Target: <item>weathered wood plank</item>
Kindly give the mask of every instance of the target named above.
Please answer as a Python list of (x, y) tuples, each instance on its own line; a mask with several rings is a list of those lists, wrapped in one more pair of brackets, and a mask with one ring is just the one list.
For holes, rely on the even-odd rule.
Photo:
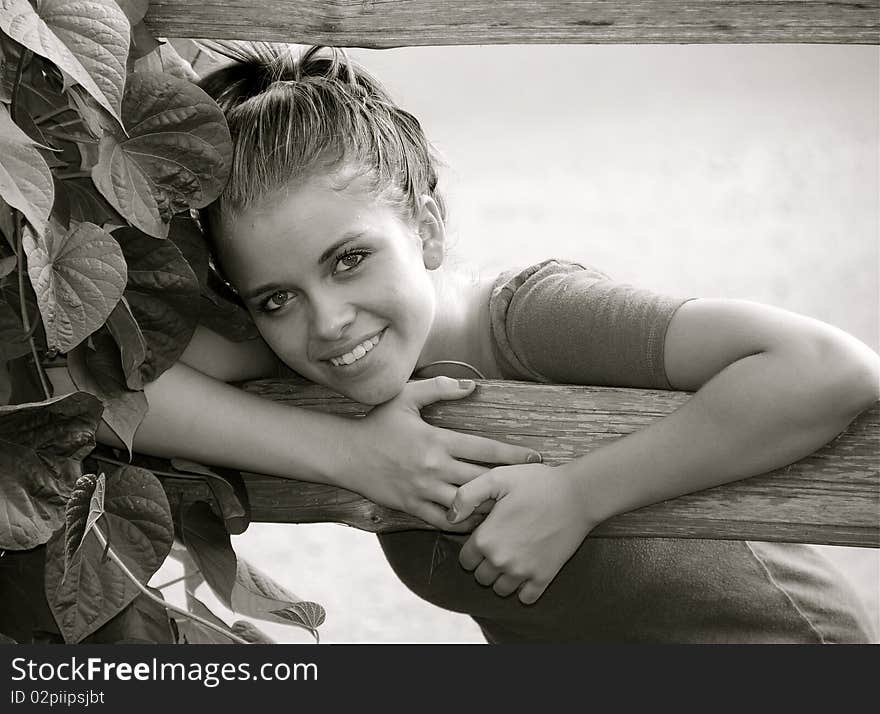
[[(804, 460), (778, 471), (647, 507), (609, 520), (591, 535), (618, 537), (683, 537), (782, 541), (880, 547), (880, 403), (859, 416), (835, 441)], [(436, 425), (530, 446), (542, 452), (546, 463), (556, 465), (642, 427), (674, 410), (689, 397), (686, 393), (486, 381), (480, 383), (474, 395), (460, 402), (441, 402), (422, 411), (426, 420)], [(248, 474), (244, 477), (249, 495), (252, 520), (267, 522), (339, 522), (374, 532), (427, 527), (421, 521), (370, 502), (349, 491), (322, 485)], [(362, 407), (319, 387), (280, 380), (267, 380), (248, 384), (248, 390), (289, 404), (353, 416), (363, 415)], [(183, 500), (211, 499), (206, 487), (195, 482), (169, 482), (165, 485)]]
[(581, 1), (559, 0), (300, 0), (204, 0), (195, 4), (186, 0), (152, 0), (146, 18), (147, 25), (159, 36), (258, 40), (380, 48), (425, 45), (544, 43), (795, 43), (880, 44), (880, 1), (850, 2), (806, 0), (589, 0)]

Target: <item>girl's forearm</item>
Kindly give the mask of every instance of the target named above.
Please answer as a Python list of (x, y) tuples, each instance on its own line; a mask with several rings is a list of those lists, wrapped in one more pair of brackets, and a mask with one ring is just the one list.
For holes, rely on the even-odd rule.
[(841, 369), (839, 359), (850, 359), (845, 352), (837, 355), (808, 344), (763, 352), (740, 359), (718, 373), (674, 413), (642, 430), (610, 443), (559, 468), (567, 469), (579, 485), (590, 529), (612, 516), (650, 504), (773, 470), (805, 457), (838, 435), (858, 414), (878, 399), (878, 355), (851, 360), (852, 369)]
[[(144, 389), (150, 408), (135, 436), (134, 450), (156, 456), (185, 458), (204, 463), (352, 488), (354, 484), (342, 482), (346, 474), (357, 473), (345, 460), (345, 450), (341, 447), (354, 424), (348, 419), (287, 406), (253, 395), (219, 381), (181, 363), (177, 363)], [(76, 391), (66, 369), (52, 369), (49, 374), (57, 394)], [(109, 445), (123, 446), (103, 422), (98, 433), (98, 440)]]

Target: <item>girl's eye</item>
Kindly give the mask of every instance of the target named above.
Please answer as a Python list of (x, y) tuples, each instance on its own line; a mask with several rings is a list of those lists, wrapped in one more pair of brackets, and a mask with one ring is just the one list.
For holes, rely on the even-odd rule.
[(274, 312), (282, 307), (294, 297), (294, 295), (291, 291), (279, 290), (270, 295), (261, 305), (261, 309), (265, 312)]
[(334, 273), (345, 272), (357, 267), (367, 256), (367, 252), (362, 250), (358, 250), (356, 251), (350, 251), (338, 256)]

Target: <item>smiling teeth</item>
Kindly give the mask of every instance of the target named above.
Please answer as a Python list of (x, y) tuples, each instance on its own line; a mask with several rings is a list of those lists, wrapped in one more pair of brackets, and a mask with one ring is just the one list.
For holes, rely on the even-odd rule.
[(355, 347), (351, 351), (337, 357), (330, 358), (330, 363), (337, 367), (349, 365), (362, 358), (376, 346), (380, 340), (381, 333), (371, 338), (366, 340)]

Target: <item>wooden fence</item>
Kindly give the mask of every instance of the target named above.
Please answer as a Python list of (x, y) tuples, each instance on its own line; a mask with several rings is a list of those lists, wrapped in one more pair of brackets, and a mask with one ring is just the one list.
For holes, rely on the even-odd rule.
[[(611, 519), (594, 531), (593, 536), (683, 537), (785, 541), (880, 547), (880, 402), (860, 416), (835, 441), (805, 459), (783, 469), (643, 508)], [(438, 426), (524, 445), (540, 450), (547, 464), (561, 463), (638, 429), (671, 412), (690, 396), (676, 392), (486, 381), (480, 382), (476, 393), (465, 400), (435, 404), (422, 411), (426, 420)], [(213, 501), (233, 531), (242, 531), (248, 519), (264, 522), (338, 522), (375, 532), (424, 527), (428, 525), (406, 514), (381, 507), (349, 491), (330, 486), (250, 474), (243, 475), (244, 493), (206, 480), (183, 476), (165, 479), (166, 489), (178, 508), (196, 500)], [(364, 414), (363, 407), (320, 387), (281, 380), (266, 380), (247, 384), (247, 390), (292, 405), (356, 417)]]
[[(537, 1), (521, 0), (251, 0), (233, 3), (223, 0), (153, 0), (145, 22), (159, 36), (280, 41), (380, 48), (422, 45), (535, 43), (805, 43), (880, 44), (880, 1), (848, 2), (801, 0), (637, 0)], [(790, 541), (880, 547), (880, 406), (876, 405), (856, 420), (837, 440), (801, 462), (775, 472), (651, 506), (611, 519), (594, 532), (593, 536), (666, 536)], [(548, 464), (558, 463), (636, 429), (672, 411), (687, 397), (681, 393), (486, 382), (471, 399), (432, 406), (425, 411), (426, 420), (444, 427), (529, 445), (542, 451)], [(164, 480), (170, 497), (179, 508), (192, 500), (210, 500), (236, 533), (250, 520), (292, 522), (336, 521), (371, 531), (426, 527), (418, 520), (372, 503), (348, 491), (322, 485), (246, 474), (242, 481), (181, 475)], [(266, 380), (247, 386), (265, 397), (351, 415), (361, 414), (358, 406), (318, 388)]]
[(161, 36), (258, 40), (380, 48), (427, 45), (543, 43), (796, 43), (877, 44), (880, 37), (880, 1), (851, 2), (804, 0), (543, 0), (250, 0), (235, 2), (224, 0), (152, 0), (146, 18), (147, 25)]

